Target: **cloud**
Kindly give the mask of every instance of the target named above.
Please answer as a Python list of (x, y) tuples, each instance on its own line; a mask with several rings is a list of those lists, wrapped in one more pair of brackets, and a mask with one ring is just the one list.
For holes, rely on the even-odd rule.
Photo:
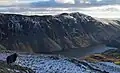
[(97, 0), (97, 2), (103, 1), (101, 0)]
[[(75, 1), (79, 2), (80, 1), (89, 1), (90, 3), (94, 3), (107, 4), (116, 4), (120, 3), (120, 0), (54, 0), (55, 1), (58, 3), (66, 3), (75, 4)], [(26, 4), (26, 5), (31, 3), (43, 1), (48, 1), (49, 2), (54, 1), (52, 0), (0, 0), (0, 6), (3, 5), (15, 5), (22, 4)]]
[(69, 3), (74, 4), (76, 2), (73, 0), (55, 0), (56, 2), (61, 3)]
[(43, 0), (0, 0), (0, 5), (13, 5), (23, 3), (29, 3), (34, 2), (41, 1)]
[(0, 0), (0, 5), (11, 5), (17, 2), (17, 0)]

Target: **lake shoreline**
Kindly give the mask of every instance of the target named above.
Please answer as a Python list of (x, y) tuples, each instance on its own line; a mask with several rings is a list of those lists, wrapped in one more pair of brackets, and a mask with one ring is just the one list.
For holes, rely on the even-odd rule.
[(41, 53), (43, 54), (47, 54), (58, 55), (62, 55), (68, 57), (73, 57), (77, 58), (86, 56), (90, 54), (101, 53), (110, 49), (116, 49), (118, 48), (110, 47), (109, 47), (103, 44), (99, 45), (86, 48), (79, 48), (69, 49), (62, 51), (55, 52), (49, 53)]

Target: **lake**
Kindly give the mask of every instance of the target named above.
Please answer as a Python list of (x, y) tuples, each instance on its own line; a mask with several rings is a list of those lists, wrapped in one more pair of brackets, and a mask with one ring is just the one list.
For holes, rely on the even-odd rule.
[(109, 47), (105, 45), (100, 45), (96, 46), (87, 48), (81, 48), (69, 49), (64, 51), (58, 52), (54, 52), (51, 54), (55, 54), (60, 55), (58, 54), (63, 55), (69, 57), (73, 57), (78, 58), (91, 54), (97, 53), (101, 53), (107, 50), (112, 49), (116, 49), (118, 48)]

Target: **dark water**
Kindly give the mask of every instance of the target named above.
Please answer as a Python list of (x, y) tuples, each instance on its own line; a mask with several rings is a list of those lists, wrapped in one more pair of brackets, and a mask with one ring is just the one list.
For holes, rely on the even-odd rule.
[[(83, 57), (87, 55), (97, 53), (101, 53), (110, 49), (118, 49), (116, 48), (110, 47), (103, 45), (99, 45), (97, 46), (86, 48), (80, 48), (70, 49), (59, 52), (45, 53), (39, 53), (42, 54), (55, 55), (62, 55), (68, 57), (73, 57), (78, 58)], [(0, 60), (3, 59), (5, 60), (6, 58), (6, 56), (10, 55), (7, 53), (2, 54), (4, 53), (0, 53), (0, 57), (1, 55)], [(21, 54), (26, 54), (26, 55), (29, 53), (22, 53), (24, 52), (20, 53)], [(4, 55), (5, 55), (5, 56), (4, 57)]]
[(51, 54), (55, 54), (60, 55), (58, 54), (63, 55), (69, 57), (74, 57), (79, 58), (83, 56), (85, 56), (91, 54), (97, 53), (101, 53), (107, 50), (112, 49), (117, 49), (115, 48), (110, 47), (103, 45), (100, 45), (96, 46), (88, 48), (79, 48), (71, 49), (60, 52), (55, 52)]

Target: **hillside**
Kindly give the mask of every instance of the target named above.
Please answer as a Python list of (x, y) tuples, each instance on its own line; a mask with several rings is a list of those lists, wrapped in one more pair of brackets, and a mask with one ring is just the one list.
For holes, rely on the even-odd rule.
[(20, 51), (29, 52), (36, 52), (34, 53), (46, 52), (61, 51), (67, 49), (81, 48), (81, 47), (83, 48), (91, 46), (98, 44), (104, 44), (117, 47), (120, 47), (118, 44), (120, 43), (120, 39), (119, 41), (120, 36), (119, 31), (120, 33), (120, 25), (119, 27), (120, 21), (118, 20), (114, 20), (100, 19), (94, 18), (90, 16), (82, 14), (77, 12), (78, 13), (69, 13), (71, 14), (65, 13), (53, 16), (52, 15), (40, 16), (27, 16), (12, 14), (0, 14), (0, 42), (1, 46), (0, 47), (3, 49)]

